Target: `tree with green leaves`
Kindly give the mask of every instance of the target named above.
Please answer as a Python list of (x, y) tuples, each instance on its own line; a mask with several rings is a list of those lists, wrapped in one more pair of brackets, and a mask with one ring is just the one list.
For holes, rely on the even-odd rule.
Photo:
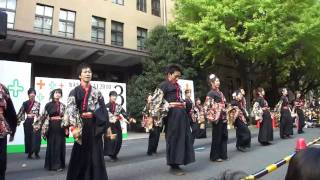
[[(149, 57), (147, 57), (143, 63), (143, 70), (142, 74), (132, 77), (128, 84), (127, 92), (127, 96), (128, 110), (135, 118), (140, 119), (143, 108), (146, 103), (146, 99), (149, 93), (152, 93), (159, 84), (161, 82), (165, 79), (165, 67), (171, 64), (180, 64), (183, 68), (183, 79), (191, 79), (197, 81), (199, 78), (199, 73), (196, 59), (192, 55), (189, 49), (190, 45), (187, 42), (180, 39), (178, 33), (173, 29), (169, 29), (163, 26), (158, 26), (153, 29), (149, 34), (146, 42), (146, 46), (149, 53)], [(199, 83), (200, 86), (203, 83)]]
[(211, 64), (222, 56), (234, 61), (238, 61), (238, 69), (247, 79), (249, 74), (254, 75), (258, 86), (264, 82), (276, 94), (278, 88), (282, 86), (288, 86), (295, 90), (298, 88), (304, 92), (320, 87), (320, 10), (320, 0), (287, 0), (283, 1), (275, 0), (176, 0), (175, 20), (174, 25), (179, 32), (181, 38), (187, 40), (191, 45), (192, 55), (203, 58), (202, 65)]

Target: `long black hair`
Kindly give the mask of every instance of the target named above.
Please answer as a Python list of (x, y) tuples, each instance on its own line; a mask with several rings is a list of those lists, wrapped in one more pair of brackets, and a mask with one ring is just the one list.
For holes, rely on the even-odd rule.
[(54, 98), (54, 93), (56, 92), (61, 94), (61, 98), (63, 94), (62, 93), (62, 89), (58, 88), (59, 89), (55, 89), (50, 92), (50, 96), (49, 100), (52, 100), (53, 102)]

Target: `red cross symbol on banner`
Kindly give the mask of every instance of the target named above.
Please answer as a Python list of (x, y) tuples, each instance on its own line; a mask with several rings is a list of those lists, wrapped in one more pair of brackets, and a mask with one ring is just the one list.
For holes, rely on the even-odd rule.
[(37, 86), (38, 84), (41, 90), (43, 85), (44, 87), (45, 85), (45, 83), (41, 81), (43, 80), (41, 78), (40, 82), (37, 83)]
[(59, 85), (62, 90), (64, 86), (63, 83), (59, 83), (61, 84)]

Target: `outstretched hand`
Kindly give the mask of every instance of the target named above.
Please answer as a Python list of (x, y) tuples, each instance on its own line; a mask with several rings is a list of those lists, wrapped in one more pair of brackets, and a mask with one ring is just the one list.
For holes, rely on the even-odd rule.
[(136, 123), (136, 120), (133, 118), (129, 118), (129, 123)]
[(69, 130), (70, 129), (66, 128), (63, 130), (65, 131), (65, 135), (68, 136), (69, 136)]
[(80, 136), (80, 130), (78, 128), (74, 128), (72, 131), (72, 134), (75, 139), (79, 138)]
[(109, 127), (105, 133), (105, 137), (110, 139), (113, 140), (115, 139), (117, 134), (113, 134), (111, 128)]

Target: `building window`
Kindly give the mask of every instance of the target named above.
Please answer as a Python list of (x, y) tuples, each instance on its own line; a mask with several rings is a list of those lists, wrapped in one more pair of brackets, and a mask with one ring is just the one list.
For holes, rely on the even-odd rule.
[(113, 3), (121, 5), (124, 5), (124, 0), (112, 0), (112, 4)]
[(91, 39), (93, 42), (104, 43), (105, 43), (105, 19), (103, 18), (92, 16), (92, 26)]
[(0, 11), (3, 11), (7, 13), (7, 28), (9, 28), (13, 29), (14, 25), (15, 18), (16, 4), (16, 0), (0, 0)]
[(111, 32), (111, 43), (112, 45), (123, 46), (123, 23), (114, 21), (110, 22), (112, 23)]
[(37, 32), (45, 34), (51, 34), (52, 30), (52, 21), (53, 11), (53, 7), (37, 4), (36, 9), (36, 13), (34, 26), (34, 30)]
[(160, 0), (152, 0), (152, 14), (156, 16), (159, 16), (160, 18)]
[(138, 27), (137, 30), (137, 49), (140, 50), (145, 50), (146, 48), (145, 43), (147, 36), (147, 29), (145, 29)]
[(146, 0), (137, 0), (137, 10), (141, 11), (146, 12)]
[(75, 21), (75, 17), (76, 13), (72, 11), (64, 10), (61, 9), (60, 11), (59, 18), (59, 35), (64, 37), (73, 38), (74, 38)]

